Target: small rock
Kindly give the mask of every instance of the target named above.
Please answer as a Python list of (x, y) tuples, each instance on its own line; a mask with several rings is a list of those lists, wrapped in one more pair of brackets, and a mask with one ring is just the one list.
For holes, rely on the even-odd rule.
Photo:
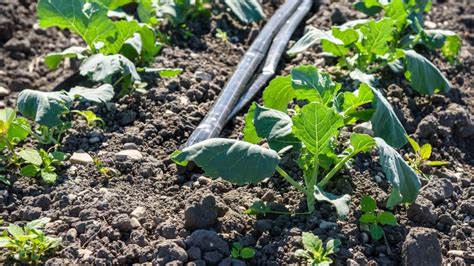
[(194, 76), (197, 81), (201, 81), (201, 80), (210, 82), (211, 80), (212, 82), (212, 78), (213, 78), (211, 74), (204, 72), (200, 70), (197, 70), (194, 75)]
[(410, 231), (402, 247), (402, 265), (415, 265), (419, 266), (442, 265), (442, 254), (440, 245), (437, 234), (435, 230), (426, 228), (418, 227), (413, 227)]
[(207, 195), (201, 202), (190, 207), (185, 210), (185, 222), (184, 227), (190, 230), (203, 229), (207, 228), (211, 226), (216, 222), (218, 214), (218, 209), (216, 205), (215, 198), (211, 195)]
[(261, 234), (263, 233), (271, 230), (273, 226), (273, 220), (267, 219), (256, 220), (255, 228), (259, 234)]
[(124, 126), (130, 125), (136, 118), (137, 117), (137, 113), (134, 111), (130, 110), (126, 110), (118, 114), (118, 119), (119, 125)]
[(36, 207), (40, 207), (43, 211), (44, 210), (48, 209), (51, 202), (51, 200), (48, 195), (44, 195), (44, 194), (39, 196), (34, 199), (34, 204)]
[(92, 137), (91, 139), (90, 137), (88, 141), (90, 141), (88, 142), (92, 144), (100, 142), (100, 138), (98, 137)]
[(420, 196), (419, 196), (413, 204), (411, 204), (407, 211), (407, 217), (411, 220), (419, 223), (432, 225), (435, 224), (438, 219), (438, 215), (434, 212), (434, 205), (428, 200)]
[(80, 164), (82, 165), (93, 164), (94, 162), (93, 158), (87, 153), (85, 152), (77, 151), (79, 152), (74, 152), (70, 159), (69, 159), (72, 164)]
[(432, 115), (428, 115), (422, 119), (418, 125), (416, 132), (417, 135), (421, 138), (427, 138), (436, 133), (436, 129), (438, 124), (436, 117)]
[(274, 193), (275, 192), (270, 191), (266, 192), (262, 197), (261, 200), (264, 201), (268, 202), (272, 201), (276, 201), (274, 200), (276, 199)]
[(437, 27), (436, 23), (429, 21), (425, 21), (424, 24), (427, 28), (432, 29), (436, 29)]
[(123, 232), (126, 232), (132, 230), (132, 228), (131, 219), (125, 214), (121, 214), (117, 216), (116, 216), (113, 221), (112, 223), (112, 227), (119, 230)]
[(9, 90), (6, 88), (2, 86), (0, 86), (0, 97), (4, 97), (10, 94), (10, 90)]
[(335, 229), (337, 226), (337, 224), (332, 222), (328, 222), (324, 220), (321, 220), (319, 226), (322, 229), (326, 230)]
[(168, 239), (174, 239), (177, 237), (176, 226), (175, 224), (167, 223), (169, 224), (164, 224), (162, 227), (161, 234), (162, 236)]
[(143, 159), (143, 155), (137, 150), (123, 150), (115, 154), (115, 159), (118, 161), (128, 161), (126, 160), (135, 161), (140, 161)]
[(151, 263), (154, 265), (163, 265), (169, 262), (176, 261), (176, 260), (181, 262), (184, 263), (188, 261), (188, 256), (185, 250), (181, 247), (174, 243), (170, 241), (162, 241), (156, 248), (157, 250), (153, 256), (157, 258)]
[(146, 212), (146, 209), (143, 207), (140, 206), (136, 208), (134, 209), (136, 210), (132, 211), (131, 216), (139, 219), (144, 217)]
[(353, 131), (357, 133), (368, 134), (366, 135), (374, 136), (374, 133), (372, 129), (372, 124), (369, 122), (364, 122), (355, 126), (354, 125)]
[(200, 260), (201, 258), (201, 250), (199, 248), (195, 247), (191, 247), (186, 251), (189, 259), (194, 261), (195, 260)]
[(224, 256), (220, 253), (216, 251), (212, 251), (210, 252), (206, 252), (203, 257), (204, 261), (205, 261), (211, 265), (215, 265), (219, 263), (223, 258)]
[(134, 143), (125, 143), (123, 146), (123, 150), (137, 150), (138, 148), (138, 146)]
[(141, 225), (137, 218), (133, 217), (131, 218), (130, 219), (130, 223), (132, 228), (137, 229), (135, 228), (140, 228), (141, 226)]
[(186, 245), (190, 247), (198, 247), (201, 251), (206, 252), (213, 251), (217, 251), (225, 256), (229, 256), (230, 252), (229, 248), (226, 242), (219, 237), (216, 232), (207, 230), (195, 230), (186, 240)]
[(360, 239), (363, 244), (364, 244), (368, 243), (369, 239), (369, 237), (367, 233), (363, 232), (360, 234)]
[(454, 189), (452, 183), (447, 179), (432, 179), (426, 186), (421, 189), (420, 194), (422, 196), (431, 201), (435, 204), (439, 203), (444, 199), (451, 197), (453, 193)]

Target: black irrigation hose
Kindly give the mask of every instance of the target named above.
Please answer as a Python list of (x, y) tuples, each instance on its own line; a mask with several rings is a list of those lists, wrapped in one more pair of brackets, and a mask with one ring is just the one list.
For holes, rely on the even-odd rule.
[(236, 70), (230, 79), (226, 84), (212, 108), (191, 135), (188, 139), (183, 148), (207, 139), (218, 136), (227, 121), (229, 115), (245, 89), (247, 84), (253, 76), (255, 70), (260, 64), (267, 52), (273, 38), (283, 25), (294, 12), (302, 0), (287, 0), (276, 12), (267, 23), (250, 47), (239, 64)]
[(267, 57), (261, 74), (256, 79), (252, 85), (239, 100), (227, 118), (226, 123), (241, 110), (246, 105), (251, 101), (254, 97), (268, 82), (274, 75), (279, 61), (286, 48), (289, 41), (295, 30), (312, 7), (313, 0), (303, 0), (302, 4), (298, 8), (295, 13), (291, 16), (283, 27), (275, 37)]

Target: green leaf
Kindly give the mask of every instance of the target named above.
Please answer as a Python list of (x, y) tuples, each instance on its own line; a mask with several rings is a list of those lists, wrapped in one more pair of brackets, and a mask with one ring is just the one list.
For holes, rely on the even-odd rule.
[(430, 144), (425, 144), (421, 147), (420, 151), (420, 155), (423, 160), (427, 160), (431, 157), (432, 147)]
[(347, 28), (345, 29), (341, 27), (332, 27), (332, 35), (337, 39), (343, 42), (341, 45), (340, 42), (334, 42), (328, 39), (321, 39), (321, 43), (323, 51), (327, 52), (339, 57), (344, 56), (350, 51), (346, 46), (350, 45), (355, 42), (359, 39), (359, 35), (357, 31), (351, 28)]
[(355, 154), (362, 152), (366, 152), (372, 150), (375, 146), (376, 144), (374, 138), (366, 134), (354, 133), (350, 135), (350, 141), (352, 148), (353, 146), (353, 151), (351, 151)]
[(302, 108), (297, 116), (293, 117), (293, 124), (294, 122), (293, 132), (305, 145), (310, 152), (315, 155), (321, 154), (323, 150), (327, 148), (330, 140), (337, 135), (339, 127), (343, 127), (343, 118), (332, 109), (321, 104), (317, 103), (309, 103)]
[(309, 65), (304, 65), (293, 68), (291, 72), (292, 80), (292, 85), (297, 99), (302, 100), (307, 100), (310, 102), (315, 102), (326, 103), (330, 101), (334, 98), (334, 94), (341, 88), (337, 85), (331, 80), (330, 74), (319, 72), (317, 68), (313, 66)]
[(180, 154), (177, 154), (171, 158), (178, 163), (182, 163), (186, 161), (193, 161), (205, 171), (205, 175), (216, 178), (221, 177), (226, 180), (236, 184), (255, 183), (260, 181), (268, 177), (272, 176), (278, 163), (280, 158), (276, 152), (272, 150), (263, 148), (257, 145), (251, 144), (247, 142), (228, 139), (216, 138), (212, 138), (193, 145), (182, 150)]
[(350, 195), (344, 194), (346, 195), (338, 196), (328, 192), (323, 191), (322, 189), (317, 186), (315, 186), (315, 190), (314, 195), (316, 200), (318, 201), (322, 201), (327, 202), (334, 206), (336, 210), (339, 219), (345, 219), (350, 211), (349, 207), (349, 203), (351, 198)]
[(240, 252), (240, 256), (244, 259), (249, 259), (254, 257), (255, 255), (255, 250), (253, 248), (249, 247), (245, 247), (243, 248), (242, 248)]
[(95, 42), (107, 42), (107, 38), (111, 36), (114, 32), (115, 27), (113, 22), (107, 17), (107, 9), (95, 2), (83, 0), (39, 0), (37, 8), (37, 13), (40, 26), (44, 28), (52, 27), (56, 26), (62, 29), (68, 29), (81, 36), (88, 45), (93, 48)]
[(20, 173), (22, 176), (29, 177), (35, 177), (36, 175), (40, 170), (39, 166), (32, 164), (30, 164), (21, 168)]
[(361, 211), (366, 213), (370, 212), (374, 212), (376, 210), (377, 206), (376, 202), (372, 197), (368, 196), (363, 196), (361, 200)]
[(375, 99), (373, 104), (376, 110), (371, 120), (372, 125), (375, 136), (381, 137), (388, 143), (392, 146), (397, 148), (401, 147), (407, 143), (407, 139), (405, 137), (407, 133), (398, 118), (395, 112), (390, 104), (386, 98), (382, 94), (378, 89), (371, 87), (375, 95)]
[(382, 237), (384, 233), (382, 227), (378, 225), (374, 224), (375, 225), (370, 225), (370, 234), (373, 240), (377, 241), (382, 238)]
[(375, 224), (377, 222), (377, 218), (375, 214), (373, 213), (366, 213), (360, 216), (359, 222), (363, 224)]
[(25, 89), (19, 93), (18, 98), (17, 105), (20, 112), (25, 117), (33, 120), (39, 124), (49, 127), (53, 127), (62, 124), (60, 117), (63, 114), (69, 111), (69, 109), (72, 104), (72, 100), (66, 92), (44, 92)]
[(96, 88), (89, 88), (78, 86), (75, 87), (70, 90), (69, 94), (71, 98), (79, 98), (91, 102), (99, 104), (101, 103), (110, 102), (113, 98), (115, 94), (114, 89), (110, 84), (104, 84)]
[[(416, 173), (405, 161), (401, 155), (381, 138), (375, 138), (380, 158), (380, 163), (387, 179), (393, 187), (391, 192), (399, 195), (394, 196), (390, 196), (394, 199), (399, 199), (400, 202), (404, 202), (411, 203), (415, 201), (418, 195), (421, 184), (420, 180)], [(387, 207), (391, 209), (395, 206), (396, 202), (392, 201)]]
[(100, 52), (104, 54), (117, 54), (120, 52), (126, 41), (133, 37), (136, 32), (141, 28), (137, 21), (133, 20), (131, 21), (117, 21), (113, 22), (115, 27), (113, 34), (107, 38), (107, 42), (105, 43), (104, 47), (100, 49)]
[(138, 2), (137, 12), (138, 16), (141, 22), (144, 23), (151, 25), (154, 25), (158, 23), (158, 20), (156, 15), (155, 6), (157, 4), (155, 0), (142, 0)]
[(255, 110), (257, 106), (257, 105), (254, 101), (250, 107), (248, 111), (245, 116), (245, 126), (243, 130), (243, 135), (244, 133), (243, 140), (245, 141), (254, 144), (258, 143), (261, 139), (258, 136), (255, 127), (254, 122)]
[(262, 201), (258, 200), (258, 201), (253, 202), (251, 206), (245, 211), (246, 214), (251, 215), (264, 215), (271, 212), (272, 211), (270, 207), (269, 207)]
[(357, 110), (357, 108), (365, 104), (371, 103), (374, 99), (374, 95), (369, 85), (365, 84), (366, 83), (361, 83), (358, 90), (354, 92), (345, 92), (337, 96), (342, 98), (343, 102), (341, 107), (341, 111), (346, 115), (349, 115)]
[(41, 176), (43, 181), (48, 184), (54, 184), (56, 181), (58, 176), (57, 175), (57, 174), (51, 171), (48, 171), (43, 169), (41, 172)]
[(295, 43), (291, 49), (287, 52), (290, 56), (301, 52), (311, 47), (315, 44), (322, 40), (326, 40), (336, 45), (344, 45), (343, 41), (333, 36), (332, 31), (325, 31), (315, 28), (311, 26), (307, 26), (304, 36)]
[(292, 78), (290, 74), (286, 76), (278, 76), (272, 80), (269, 84), (265, 89), (262, 96), (264, 106), (270, 108), (284, 112), (287, 112), (288, 103), (295, 98), (295, 94), (291, 84)]
[(10, 182), (4, 175), (0, 174), (0, 182), (1, 182), (8, 186), (11, 184)]
[(393, 32), (394, 20), (388, 18), (384, 18), (384, 19), (377, 21), (372, 20), (362, 26), (360, 30), (363, 34), (364, 38), (361, 43), (358, 43), (358, 46), (362, 53), (369, 55), (373, 54), (382, 56), (389, 51), (389, 46), (387, 42), (391, 41), (393, 38)]
[[(156, 56), (160, 51), (163, 45), (156, 41), (158, 37), (154, 29), (150, 25), (146, 24), (145, 25), (141, 25), (141, 29), (137, 32), (139, 33), (142, 47), (141, 51), (141, 55), (142, 59), (146, 62), (153, 62)], [(170, 69), (173, 70), (172, 74), (181, 74), (175, 72), (179, 69)], [(168, 73), (163, 73), (162, 77), (170, 77), (165, 75)], [(169, 69), (163, 69), (164, 72)], [(144, 0), (140, 1), (141, 2)]]
[(391, 18), (391, 19), (395, 20), (395, 24), (398, 30), (400, 31), (405, 27), (408, 22), (407, 19), (408, 13), (406, 12), (403, 0), (393, 0), (384, 8), (385, 10), (385, 14), (386, 16)]
[(262, 8), (257, 0), (225, 0), (224, 2), (241, 21), (248, 24), (262, 20), (265, 16), (264, 12), (263, 12)]
[(410, 80), (412, 88), (416, 91), (422, 94), (426, 94), (431, 95), (436, 92), (441, 91), (445, 93), (450, 90), (450, 83), (439, 70), (427, 59), (413, 50), (404, 50), (405, 57), (406, 61), (406, 70), (405, 75), (408, 80)]
[(416, 153), (419, 153), (420, 151), (420, 147), (418, 143), (412, 138), (407, 135), (406, 136), (406, 137), (411, 146)]
[(378, 0), (360, 0), (362, 1), (357, 1), (357, 2), (353, 4), (354, 8), (359, 11), (369, 16), (374, 16), (382, 10), (383, 10), (383, 5), (380, 4)]
[(254, 121), (253, 123), (255, 127), (258, 137), (267, 139), (269, 145), (272, 150), (279, 151), (288, 146), (298, 145), (300, 142), (292, 133), (292, 129), (293, 123), (290, 117), (286, 114), (277, 110), (271, 109), (258, 105), (255, 110)]
[(326, 256), (332, 254), (333, 254), (339, 251), (339, 247), (341, 244), (340, 240), (336, 239), (331, 239), (327, 241), (326, 246)]
[(44, 227), (51, 219), (49, 218), (41, 218), (32, 221), (26, 224), (25, 228), (30, 229), (39, 229)]
[(145, 68), (145, 72), (150, 73), (156, 72), (157, 73), (163, 78), (168, 78), (175, 77), (182, 73), (184, 71), (180, 68)]
[(377, 215), (377, 220), (380, 224), (385, 225), (395, 225), (397, 224), (397, 220), (394, 214), (388, 211), (385, 211)]
[(426, 46), (431, 49), (441, 49), (442, 54), (452, 63), (455, 61), (460, 51), (462, 42), (458, 34), (454, 32), (447, 30), (438, 30), (424, 30), (422, 33), (422, 43)]
[(82, 76), (88, 76), (91, 81), (97, 82), (112, 83), (112, 79), (115, 75), (119, 74), (122, 76), (126, 76), (130, 75), (133, 81), (140, 81), (140, 77), (137, 72), (135, 65), (130, 60), (123, 56), (118, 54), (112, 55), (95, 54), (83, 61), (79, 69)]
[(426, 165), (433, 166), (440, 166), (449, 164), (449, 162), (445, 161), (429, 161), (425, 163)]
[(43, 163), (43, 161), (38, 151), (33, 149), (27, 148), (22, 150), (17, 154), (22, 158), (22, 159), (29, 163), (39, 166)]
[(302, 235), (302, 242), (305, 249), (310, 252), (314, 253), (314, 251), (318, 251), (322, 249), (323, 245), (322, 241), (319, 238), (319, 237), (310, 232), (303, 232)]
[(10, 224), (7, 229), (10, 234), (15, 238), (18, 238), (25, 234), (24, 233), (23, 229), (19, 226), (14, 224)]
[(65, 161), (66, 157), (66, 154), (62, 152), (56, 151), (53, 152), (48, 155), (54, 160), (59, 161)]
[(44, 61), (47, 66), (51, 69), (57, 69), (57, 68), (62, 60), (66, 58), (76, 58), (80, 60), (84, 59), (86, 57), (84, 54), (87, 50), (87, 48), (85, 47), (76, 46), (72, 46), (59, 53), (50, 53), (45, 57)]

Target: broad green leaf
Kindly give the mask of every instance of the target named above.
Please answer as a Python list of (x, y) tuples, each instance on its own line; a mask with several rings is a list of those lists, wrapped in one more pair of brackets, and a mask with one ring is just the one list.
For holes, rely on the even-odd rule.
[(221, 177), (226, 180), (236, 184), (255, 183), (273, 175), (280, 158), (276, 152), (272, 150), (263, 148), (257, 145), (242, 141), (218, 138), (206, 140), (186, 148), (182, 150), (180, 154), (176, 154), (171, 158), (176, 162), (181, 163), (188, 161), (193, 161), (205, 171), (205, 175), (216, 178)]
[(112, 79), (115, 75), (119, 74), (123, 76), (127, 76), (130, 75), (134, 81), (140, 81), (140, 77), (137, 72), (135, 65), (130, 60), (123, 56), (118, 54), (112, 55), (95, 54), (83, 61), (80, 67), (80, 74), (84, 76), (88, 76), (91, 81), (97, 82), (112, 83)]
[(374, 95), (370, 87), (366, 83), (361, 83), (358, 90), (354, 92), (345, 92), (337, 96), (342, 98), (343, 102), (341, 107), (341, 111), (346, 115), (349, 115), (357, 110), (357, 108), (365, 104), (371, 103), (374, 99)]
[(375, 136), (383, 138), (386, 142), (392, 146), (397, 148), (401, 147), (407, 143), (407, 139), (405, 138), (406, 132), (403, 126), (399, 120), (395, 112), (390, 104), (386, 98), (382, 94), (378, 89), (371, 87), (375, 95), (375, 99), (373, 104), (376, 110), (371, 120)]
[(58, 177), (56, 173), (50, 171), (44, 170), (41, 171), (41, 176), (43, 181), (48, 184), (54, 184), (56, 182), (57, 178)]
[(332, 54), (335, 56), (345, 56), (349, 52), (349, 48), (345, 47), (355, 42), (359, 39), (359, 35), (355, 29), (349, 28), (344, 29), (340, 27), (332, 27), (332, 35), (337, 39), (343, 42), (343, 45), (338, 42), (336, 43), (328, 39), (322, 39), (321, 44), (324, 51)]
[(446, 39), (445, 43), (441, 49), (443, 56), (444, 56), (452, 63), (456, 60), (459, 53), (461, 49), (461, 43), (462, 43), (461, 39), (459, 35), (455, 34), (456, 35), (450, 35), (446, 37)]
[(292, 133), (292, 128), (293, 124), (291, 118), (286, 114), (277, 110), (271, 109), (258, 105), (255, 110), (254, 121), (253, 123), (255, 127), (258, 137), (267, 139), (269, 145), (272, 150), (279, 151), (288, 146), (298, 145), (300, 142)]
[(39, 0), (37, 8), (37, 13), (40, 26), (44, 28), (52, 27), (56, 26), (62, 29), (68, 29), (81, 36), (90, 47), (93, 48), (95, 42), (107, 42), (107, 38), (111, 36), (114, 32), (114, 24), (107, 16), (107, 9), (98, 3), (84, 0)]
[(272, 80), (269, 84), (265, 89), (262, 96), (264, 105), (266, 107), (278, 110), (286, 113), (289, 102), (295, 98), (295, 94), (291, 84), (292, 79), (291, 74), (287, 76), (278, 76)]
[(366, 213), (360, 216), (359, 222), (365, 224), (373, 224), (377, 222), (377, 218), (375, 214), (373, 213)]
[(319, 239), (319, 237), (310, 232), (303, 232), (302, 235), (302, 241), (304, 248), (308, 251), (312, 252), (321, 250), (323, 246), (321, 239)]
[(382, 227), (378, 225), (374, 224), (375, 225), (370, 225), (370, 234), (373, 240), (377, 241), (382, 238), (382, 237), (384, 233)]
[(99, 104), (101, 103), (110, 102), (113, 98), (115, 94), (114, 89), (110, 84), (104, 84), (96, 88), (89, 88), (77, 86), (71, 89), (69, 93), (69, 95), (73, 98), (77, 98)]
[(9, 245), (11, 240), (10, 239), (8, 236), (0, 236), (0, 248), (4, 248), (8, 245)]
[(23, 229), (19, 226), (13, 223), (9, 225), (7, 231), (8, 229), (8, 233), (12, 235), (14, 238), (18, 238), (22, 236), (24, 233)]
[(403, 0), (392, 0), (388, 5), (384, 7), (385, 13), (386, 16), (391, 18), (391, 19), (395, 20), (395, 24), (398, 30), (401, 31), (405, 26), (408, 22), (407, 19), (408, 13), (406, 12)]
[(29, 163), (39, 166), (43, 163), (43, 161), (38, 151), (30, 148), (26, 148), (22, 150), (21, 150), (18, 154), (22, 159)]
[[(120, 52), (126, 41), (133, 37), (136, 32), (141, 28), (137, 21), (133, 20), (131, 21), (118, 21), (114, 22), (115, 28), (113, 35), (108, 38), (107, 41), (102, 49), (99, 51), (104, 54), (110, 55), (117, 54)], [(140, 51), (137, 52), (140, 53)]]
[(138, 1), (136, 0), (92, 0), (102, 4), (105, 7), (111, 10), (113, 10), (128, 4), (133, 3)]
[(258, 136), (255, 127), (254, 122), (255, 110), (257, 106), (257, 105), (254, 101), (250, 107), (248, 111), (245, 116), (245, 126), (243, 130), (243, 135), (244, 133), (243, 140), (245, 141), (254, 144), (258, 143), (261, 139)]
[(225, 3), (240, 20), (245, 23), (248, 24), (262, 20), (265, 16), (261, 6), (257, 0), (224, 0)]
[(293, 117), (293, 132), (305, 145), (310, 152), (315, 155), (320, 155), (323, 150), (326, 149), (332, 137), (336, 136), (339, 128), (343, 126), (343, 118), (332, 109), (321, 104), (317, 103), (309, 103), (302, 108), (297, 116)]
[(391, 41), (393, 38), (394, 20), (388, 18), (384, 18), (384, 19), (377, 21), (372, 20), (362, 26), (360, 30), (363, 34), (364, 38), (361, 43), (358, 43), (358, 48), (364, 53), (368, 55), (374, 54), (382, 56), (389, 51), (389, 46), (387, 42)]
[(333, 35), (331, 31), (325, 31), (309, 26), (308, 26), (305, 33), (303, 37), (296, 42), (291, 49), (286, 52), (290, 55), (293, 55), (299, 53), (311, 47), (322, 40), (326, 40), (336, 45), (344, 45), (344, 42)]
[(373, 16), (383, 10), (383, 5), (377, 0), (360, 0), (362, 1), (357, 1), (357, 2), (353, 4), (354, 8), (359, 11), (369, 16)]
[(388, 211), (385, 211), (377, 215), (377, 220), (380, 224), (385, 225), (395, 225), (397, 224), (397, 220), (394, 214)]
[(368, 196), (363, 196), (360, 203), (361, 207), (361, 211), (366, 213), (370, 212), (374, 212), (376, 210), (377, 206), (376, 202), (372, 197)]
[(240, 256), (244, 259), (249, 259), (254, 257), (255, 255), (255, 250), (253, 248), (249, 247), (245, 247), (243, 248), (242, 248), (240, 252)]
[(60, 116), (68, 111), (72, 104), (72, 100), (66, 92), (43, 92), (26, 89), (20, 92), (18, 96), (17, 107), (21, 114), (25, 117), (33, 120), (39, 124), (49, 127), (54, 127), (62, 124)]
[[(0, 135), (4, 135), (9, 142), (14, 143), (18, 143), (26, 139), (30, 132), (31, 128), (28, 122), (25, 118), (21, 117), (16, 117), (16, 111), (11, 108), (7, 108), (3, 109), (0, 109)], [(0, 150), (4, 149), (7, 144), (3, 142), (0, 142)]]
[(32, 164), (30, 164), (21, 168), (20, 173), (22, 176), (29, 177), (35, 177), (36, 175), (40, 170), (39, 166)]
[(86, 57), (84, 54), (88, 49), (85, 47), (76, 46), (72, 46), (59, 53), (50, 53), (45, 57), (44, 61), (47, 66), (51, 69), (56, 69), (59, 65), (62, 60), (66, 58), (77, 58), (80, 60), (84, 59)]
[(418, 143), (412, 138), (407, 135), (406, 136), (406, 137), (408, 140), (411, 146), (416, 153), (418, 153), (420, 151), (420, 147)]
[[(403, 202), (411, 203), (415, 201), (418, 195), (421, 184), (420, 180), (416, 173), (405, 161), (401, 155), (381, 138), (376, 138), (375, 137), (380, 158), (380, 163), (387, 179), (392, 184), (392, 193), (398, 194), (390, 197), (395, 199), (387, 203), (389, 209), (392, 209), (396, 203)], [(396, 202), (397, 199), (400, 202)]]
[(163, 45), (158, 42), (157, 41), (157, 37), (158, 37), (155, 31), (150, 25), (146, 24), (145, 25), (141, 25), (141, 27), (139, 31), (138, 32), (140, 36), (141, 44), (142, 48), (141, 49), (141, 54), (140, 52), (142, 59), (146, 62), (153, 62), (155, 57), (160, 51)]
[(292, 79), (291, 83), (295, 93), (296, 98), (300, 100), (307, 100), (310, 102), (314, 102), (327, 103), (333, 99), (336, 92), (340, 89), (340, 85), (333, 82), (329, 74), (320, 72), (316, 67), (309, 65), (304, 65), (293, 68), (291, 72)]
[(455, 60), (459, 53), (461, 48), (461, 39), (459, 35), (452, 31), (446, 30), (438, 30), (424, 30), (422, 37), (422, 43), (431, 49), (441, 49), (442, 53), (451, 63)]
[(429, 144), (424, 144), (420, 149), (420, 155), (423, 160), (428, 160), (430, 158), (432, 150), (432, 146)]
[(427, 59), (413, 50), (405, 50), (406, 68), (405, 76), (411, 83), (412, 88), (416, 91), (422, 94), (426, 94), (431, 95), (436, 92), (441, 91), (445, 93), (450, 90), (450, 83), (444, 76), (436, 66), (435, 66)]
[(374, 148), (376, 144), (374, 138), (366, 134), (354, 133), (350, 135), (350, 141), (351, 145), (353, 148), (353, 153), (357, 154), (357, 153), (370, 151)]
[(345, 219), (350, 211), (349, 206), (350, 201), (351, 197), (347, 194), (340, 196), (335, 195), (331, 193), (323, 191), (322, 189), (317, 186), (315, 186), (315, 190), (314, 195), (316, 200), (318, 201), (322, 201), (327, 202), (334, 206), (336, 210), (339, 219)]
[(137, 13), (139, 18), (142, 23), (145, 23), (150, 25), (154, 25), (158, 23), (158, 20), (156, 14), (156, 8), (158, 4), (157, 1), (153, 0), (140, 0), (137, 9)]

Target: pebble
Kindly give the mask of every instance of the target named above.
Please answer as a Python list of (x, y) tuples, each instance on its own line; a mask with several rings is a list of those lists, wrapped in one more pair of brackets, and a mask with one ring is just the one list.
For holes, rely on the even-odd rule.
[(100, 138), (98, 137), (93, 137), (88, 140), (90, 144), (91, 143), (92, 144), (100, 142)]
[(123, 150), (115, 154), (115, 159), (118, 161), (125, 161), (129, 160), (134, 161), (140, 161), (143, 159), (143, 155), (137, 150)]
[(133, 217), (130, 220), (131, 227), (135, 229), (138, 228), (142, 227), (141, 226), (141, 225), (137, 218)]
[(2, 86), (0, 86), (0, 97), (2, 97), (6, 96), (10, 94), (10, 90), (9, 90), (6, 88)]
[(321, 220), (319, 226), (319, 228), (327, 230), (328, 229), (335, 229), (337, 226), (337, 224), (332, 222), (328, 222), (324, 220)]
[(368, 134), (366, 135), (374, 136), (374, 133), (372, 129), (372, 124), (369, 122), (365, 122), (354, 126), (353, 131), (357, 133)]
[(80, 164), (82, 165), (93, 164), (93, 159), (88, 153), (79, 151), (80, 152), (74, 152), (70, 159), (69, 159), (72, 164)]
[(146, 210), (144, 207), (138, 206), (140, 207), (137, 207), (133, 212), (132, 210), (131, 216), (137, 218), (143, 218), (145, 216)]
[(123, 146), (123, 150), (137, 150), (138, 148), (138, 146), (134, 143), (125, 143)]

